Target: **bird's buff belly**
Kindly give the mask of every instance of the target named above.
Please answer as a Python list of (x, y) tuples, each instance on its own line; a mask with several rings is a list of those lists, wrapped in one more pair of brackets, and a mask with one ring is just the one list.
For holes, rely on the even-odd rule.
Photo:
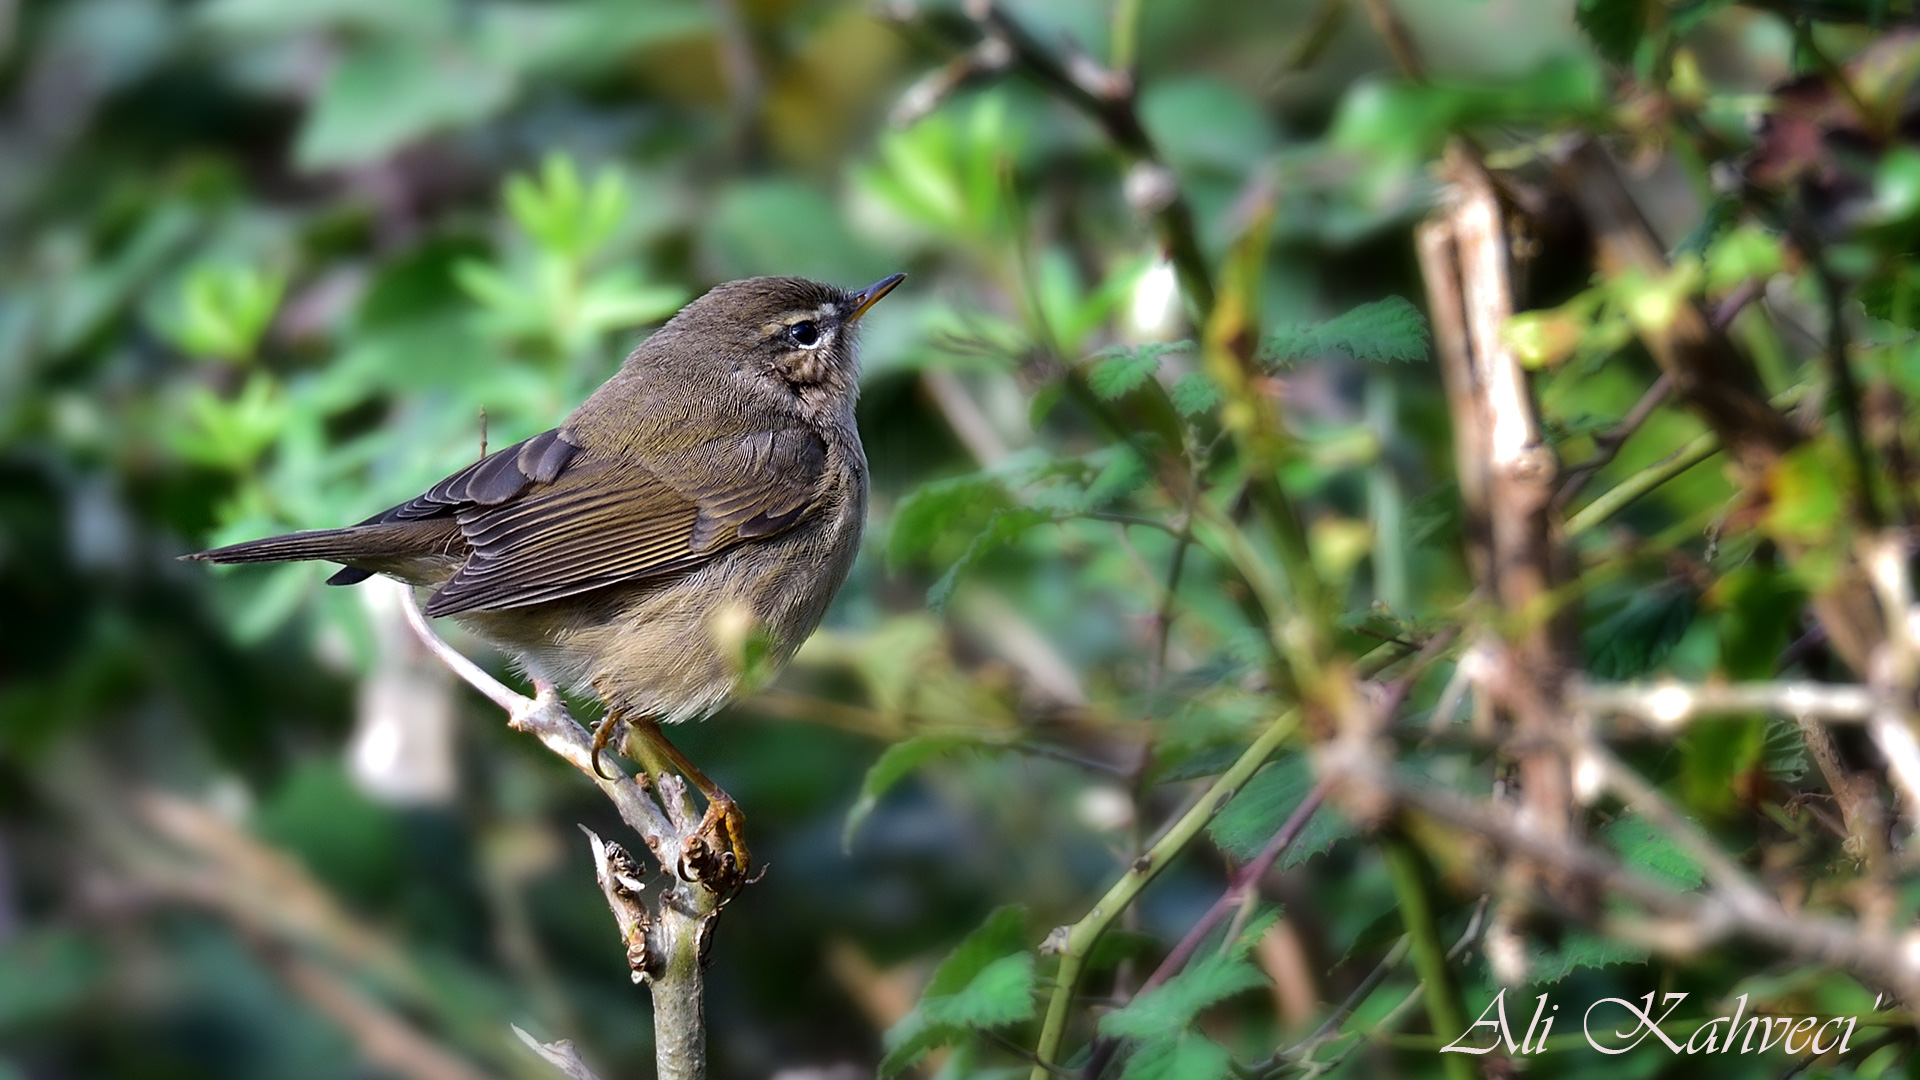
[(596, 604), (542, 604), (507, 610), (470, 612), (455, 617), (475, 633), (515, 656), (528, 675), (605, 701), (610, 708), (670, 723), (705, 718), (739, 693), (761, 685), (782, 667), (820, 620), (846, 572), (828, 573), (825, 580), (768, 580), (771, 575), (787, 576), (777, 569), (758, 573), (740, 558), (745, 552), (731, 552), (683, 576), (607, 588)]

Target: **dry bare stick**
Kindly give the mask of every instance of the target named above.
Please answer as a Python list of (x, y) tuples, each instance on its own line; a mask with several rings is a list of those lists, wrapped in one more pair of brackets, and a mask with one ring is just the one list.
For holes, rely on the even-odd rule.
[[(1536, 405), (1525, 372), (1502, 336), (1514, 308), (1502, 208), (1489, 174), (1458, 145), (1448, 155), (1452, 181), (1446, 207), (1420, 228), (1419, 252), (1428, 287), (1456, 439), (1456, 463), (1477, 549), (1472, 560), (1478, 585), (1503, 611), (1504, 634), (1492, 645), (1492, 662), (1482, 688), (1512, 725), (1525, 816), (1546, 837), (1563, 838), (1572, 831), (1573, 801), (1568, 762), (1557, 738), (1566, 712), (1560, 699), (1567, 654), (1568, 620), (1551, 609), (1551, 592), (1564, 576), (1563, 539), (1551, 511), (1559, 473), (1558, 460), (1542, 438)], [(1486, 947), (1502, 980), (1516, 982), (1525, 976), (1517, 934), (1519, 909), (1503, 901), (1495, 912)], [(1518, 863), (1511, 870), (1523, 880), (1536, 871)], [(1509, 893), (1525, 893), (1522, 880), (1514, 881)]]
[(516, 1025), (510, 1025), (514, 1034), (529, 1048), (544, 1060), (553, 1065), (572, 1080), (600, 1080), (579, 1057), (571, 1041), (563, 1040), (543, 1044)]
[(1569, 683), (1566, 693), (1570, 705), (1578, 710), (1602, 714), (1622, 714), (1640, 718), (1659, 730), (1675, 730), (1696, 719), (1766, 711), (1785, 716), (1805, 716), (1840, 722), (1865, 722), (1879, 706), (1875, 692), (1866, 686), (1798, 681), (1749, 682), (1734, 684), (1691, 684), (1669, 681), (1649, 683), (1598, 684), (1576, 680)]
[[(426, 623), (410, 589), (403, 589), (403, 608), (412, 627), (429, 649), (463, 679), (509, 713), (509, 728), (534, 735), (544, 746), (595, 782), (614, 804), (623, 820), (640, 834), (661, 867), (665, 881), (658, 905), (635, 936), (633, 911), (614, 903), (634, 981), (650, 984), (654, 1013), (656, 1069), (659, 1080), (703, 1080), (706, 1072), (703, 966), (712, 927), (727, 898), (702, 883), (688, 858), (699, 839), (699, 815), (693, 811), (684, 783), (674, 776), (658, 778), (659, 803), (641, 785), (618, 768), (610, 779), (596, 775), (591, 734), (574, 720), (552, 686), (541, 686), (532, 700), (509, 689), (442, 641)], [(609, 868), (607, 845), (596, 843), (597, 872), (605, 889), (607, 878), (624, 872)]]
[[(1740, 904), (1713, 887), (1704, 893), (1680, 893), (1622, 865), (1611, 856), (1564, 838), (1550, 839), (1517, 814), (1449, 792), (1403, 781), (1381, 765), (1356, 757), (1333, 763), (1339, 783), (1360, 789), (1351, 798), (1396, 806), (1458, 831), (1465, 846), (1481, 841), (1507, 856), (1554, 868), (1559, 876), (1585, 883), (1594, 893), (1629, 901), (1645, 911), (1640, 917), (1605, 916), (1600, 921), (1602, 931), (1684, 960), (1732, 937), (1748, 939), (1794, 959), (1848, 971), (1870, 984), (1887, 987), (1908, 1001), (1920, 994), (1920, 949), (1913, 934), (1896, 935), (1861, 923), (1768, 905)], [(1558, 910), (1572, 921), (1592, 921), (1592, 916), (1556, 904), (1553, 894), (1536, 888), (1528, 899), (1534, 906)], [(1504, 877), (1505, 870), (1497, 864), (1478, 874), (1484, 880)]]
[(1899, 792), (1909, 824), (1920, 825), (1920, 738), (1916, 737), (1913, 703), (1920, 684), (1920, 628), (1915, 628), (1916, 608), (1908, 562), (1910, 544), (1904, 530), (1886, 530), (1865, 544), (1865, 561), (1886, 618), (1887, 638), (1872, 656), (1868, 673), (1880, 703), (1868, 719), (1868, 731), (1887, 760), (1889, 777)]

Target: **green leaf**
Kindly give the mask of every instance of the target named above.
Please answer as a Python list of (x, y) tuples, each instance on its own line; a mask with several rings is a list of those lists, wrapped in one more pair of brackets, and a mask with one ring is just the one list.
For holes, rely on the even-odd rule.
[(1115, 400), (1143, 385), (1158, 369), (1161, 359), (1166, 355), (1191, 351), (1195, 347), (1192, 341), (1151, 342), (1133, 346), (1111, 346), (1094, 355), (1087, 374), (1089, 388), (1102, 400)]
[(1805, 736), (1794, 722), (1776, 716), (1767, 718), (1761, 763), (1771, 778), (1778, 782), (1788, 784), (1796, 782), (1806, 774), (1810, 766), (1807, 753)]
[(1034, 1013), (1035, 960), (1033, 954), (1023, 951), (995, 959), (953, 994), (925, 997), (919, 1006), (923, 1016), (930, 1024), (973, 1029), (987, 1029), (1030, 1019)]
[(1561, 937), (1555, 949), (1537, 951), (1529, 961), (1529, 977), (1534, 983), (1547, 984), (1558, 982), (1575, 971), (1584, 968), (1598, 968), (1616, 964), (1635, 964), (1645, 961), (1651, 953), (1647, 948), (1612, 938), (1582, 927), (1568, 929)]
[(1845, 469), (1837, 469), (1819, 442), (1809, 442), (1782, 455), (1766, 477), (1771, 500), (1762, 518), (1764, 528), (1776, 537), (1814, 544), (1829, 539), (1843, 520), (1843, 505), (1838, 478), (1847, 474)]
[(1214, 381), (1202, 372), (1189, 372), (1176, 382), (1171, 392), (1171, 399), (1174, 406), (1182, 415), (1190, 418), (1208, 413), (1217, 408), (1224, 398)]
[(1147, 485), (1151, 478), (1150, 466), (1144, 457), (1126, 445), (1115, 448), (1111, 457), (1087, 487), (1080, 503), (1085, 510), (1099, 509), (1127, 496)]
[(1164, 159), (1178, 169), (1213, 170), (1239, 179), (1270, 153), (1274, 142), (1274, 125), (1256, 101), (1224, 79), (1200, 77), (1152, 80), (1142, 91), (1140, 106), (1141, 119)]
[(845, 818), (842, 839), (843, 849), (850, 849), (853, 836), (871, 813), (882, 796), (927, 761), (964, 749), (1000, 749), (977, 736), (966, 734), (927, 734), (913, 737), (888, 747), (867, 771), (857, 799)]
[(1645, 31), (1650, 7), (1649, 0), (1578, 0), (1574, 13), (1576, 22), (1592, 42), (1599, 53), (1608, 59), (1621, 64), (1631, 63)]
[(977, 473), (924, 484), (900, 502), (893, 516), (888, 539), (889, 562), (896, 567), (928, 554), (939, 540), (962, 524), (972, 521), (978, 529), (983, 516), (1011, 506), (1003, 480), (989, 473)]
[[(1627, 815), (1616, 819), (1599, 830), (1600, 836), (1618, 853), (1624, 864), (1660, 882), (1683, 891), (1697, 887), (1705, 877), (1698, 865), (1675, 845), (1669, 835), (1639, 815)], [(1555, 949), (1537, 951), (1530, 963), (1530, 977), (1539, 984), (1557, 982), (1578, 969), (1642, 963), (1650, 954), (1649, 949), (1583, 928), (1572, 928), (1561, 936)]]
[[(915, 1009), (885, 1034), (887, 1052), (878, 1069), (881, 1077), (891, 1077), (912, 1066), (937, 1046), (949, 1045), (972, 1029), (994, 1027), (1032, 1016), (1033, 963), (1025, 948), (1025, 916), (1022, 908), (1007, 905), (992, 912), (982, 926), (969, 934), (937, 968)], [(935, 1019), (943, 1014), (966, 1021)], [(1019, 998), (1026, 1000), (1022, 1012)]]
[(1298, 324), (1277, 329), (1264, 339), (1260, 357), (1272, 367), (1335, 352), (1344, 352), (1355, 359), (1368, 362), (1417, 361), (1427, 358), (1429, 337), (1426, 322), (1410, 302), (1400, 297), (1392, 297), (1359, 306), (1333, 319), (1317, 324)]
[(352, 46), (327, 77), (296, 141), (295, 160), (302, 169), (313, 170), (377, 161), (427, 134), (467, 126), (489, 117), (506, 104), (514, 88), (510, 75), (489, 67), (459, 45), (383, 37), (363, 40)]
[(1699, 886), (1704, 881), (1704, 872), (1690, 855), (1680, 849), (1669, 833), (1659, 828), (1640, 815), (1628, 814), (1615, 819), (1599, 830), (1601, 838), (1619, 853), (1624, 864), (1653, 878), (1661, 883), (1685, 891)]
[(986, 526), (972, 541), (964, 553), (935, 583), (928, 591), (927, 604), (936, 611), (944, 610), (960, 577), (989, 554), (1013, 543), (1032, 529), (1041, 525), (1056, 523), (1061, 517), (1054, 511), (1023, 507), (1012, 507), (994, 513)]
[(555, 153), (545, 158), (537, 181), (523, 173), (510, 176), (503, 186), (503, 198), (514, 221), (545, 249), (575, 258), (586, 256), (611, 238), (625, 217), (631, 200), (629, 189), (620, 174), (611, 168), (600, 169), (589, 186), (582, 178), (572, 156)]
[(1128, 1058), (1120, 1080), (1222, 1080), (1233, 1075), (1231, 1058), (1226, 1050), (1210, 1039), (1195, 1032), (1183, 1032), (1179, 1036), (1156, 1039), (1144, 1043)]
[(285, 283), (283, 276), (242, 265), (202, 264), (190, 269), (181, 287), (177, 308), (156, 320), (156, 328), (187, 355), (239, 362), (251, 359), (279, 306)]
[(1171, 1035), (1189, 1026), (1203, 1009), (1236, 994), (1268, 984), (1268, 978), (1246, 958), (1243, 947), (1225, 955), (1215, 952), (1202, 956), (1161, 986), (1140, 995), (1123, 1008), (1103, 1017), (1098, 1025), (1100, 1033), (1108, 1037), (1149, 1039)]
[(1147, 346), (1136, 349), (1114, 348), (1097, 355), (1087, 373), (1088, 385), (1095, 395), (1106, 401), (1116, 400), (1142, 385), (1154, 374), (1160, 364), (1161, 352)]
[(1663, 661), (1692, 625), (1697, 597), (1692, 588), (1683, 584), (1671, 584), (1636, 591), (1620, 608), (1587, 630), (1583, 637), (1589, 672), (1598, 678), (1613, 680), (1632, 678), (1654, 670)]
[[(1259, 853), (1304, 800), (1315, 784), (1310, 761), (1305, 754), (1295, 754), (1269, 764), (1256, 773), (1208, 826), (1210, 838), (1220, 849), (1240, 860), (1249, 860)], [(1276, 864), (1283, 868), (1295, 866), (1332, 847), (1338, 841), (1358, 833), (1358, 827), (1332, 807), (1323, 805), (1300, 831)]]

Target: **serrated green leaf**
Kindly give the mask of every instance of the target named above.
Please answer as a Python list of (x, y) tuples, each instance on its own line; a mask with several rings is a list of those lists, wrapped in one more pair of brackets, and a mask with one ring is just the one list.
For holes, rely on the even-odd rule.
[(1656, 826), (1640, 815), (1628, 814), (1615, 819), (1599, 830), (1601, 836), (1620, 856), (1624, 864), (1674, 888), (1688, 890), (1698, 886), (1704, 881), (1704, 872), (1690, 855), (1681, 850), (1670, 834)]
[[(1601, 838), (1618, 854), (1623, 864), (1669, 886), (1683, 891), (1698, 887), (1704, 879), (1704, 872), (1666, 833), (1642, 816), (1629, 814), (1616, 819), (1598, 830)], [(1539, 983), (1557, 982), (1575, 970), (1644, 961), (1650, 954), (1648, 949), (1583, 928), (1572, 928), (1561, 937), (1556, 948), (1535, 954), (1530, 965), (1530, 976)]]
[[(1025, 916), (1023, 908), (1007, 906), (996, 909), (943, 960), (930, 980), (917, 1007), (886, 1033), (883, 1040), (888, 1050), (879, 1067), (881, 1077), (891, 1077), (912, 1066), (934, 1048), (950, 1044), (975, 1027), (986, 1027), (1027, 1018), (1032, 1013), (1032, 956), (1025, 951)], [(944, 1009), (958, 1016), (988, 1017), (990, 1021), (972, 1025), (935, 1019)], [(1002, 1022), (989, 1018), (1018, 1012), (1014, 998), (1023, 985), (1027, 1011)], [(972, 999), (954, 1001), (975, 991)]]
[(1805, 775), (1810, 765), (1806, 749), (1806, 738), (1797, 725), (1791, 721), (1776, 716), (1767, 718), (1765, 740), (1762, 751), (1762, 764), (1771, 778), (1780, 783), (1794, 783)]
[(1158, 368), (1161, 358), (1160, 352), (1146, 348), (1131, 350), (1114, 350), (1103, 353), (1095, 358), (1087, 373), (1088, 385), (1095, 395), (1106, 401), (1115, 400), (1144, 384)]
[(926, 1020), (935, 1025), (976, 1029), (986, 1029), (1030, 1019), (1034, 1013), (1033, 993), (1035, 978), (1033, 954), (1023, 951), (995, 959), (953, 994), (924, 997), (919, 1007)]
[[(1305, 799), (1315, 783), (1309, 759), (1300, 753), (1263, 766), (1208, 826), (1210, 839), (1222, 850), (1240, 860), (1248, 860), (1260, 852)], [(1283, 868), (1297, 865), (1330, 848), (1334, 843), (1359, 831), (1355, 825), (1330, 806), (1319, 808), (1276, 863)]]
[(1578, 969), (1604, 967), (1615, 964), (1636, 964), (1648, 959), (1650, 949), (1604, 936), (1581, 926), (1566, 930), (1555, 949), (1537, 951), (1530, 959), (1528, 968), (1529, 980), (1541, 984), (1556, 983)]
[(1362, 305), (1319, 324), (1298, 324), (1277, 329), (1264, 338), (1260, 358), (1271, 366), (1342, 351), (1355, 359), (1368, 362), (1406, 362), (1424, 360), (1428, 353), (1428, 330), (1425, 320), (1411, 303), (1398, 296)]
[(1178, 1036), (1155, 1039), (1143, 1044), (1129, 1056), (1120, 1080), (1223, 1080), (1232, 1075), (1231, 1057), (1226, 1050), (1210, 1039), (1195, 1032), (1185, 1032)]
[(853, 836), (871, 813), (882, 796), (915, 770), (930, 760), (964, 749), (1000, 749), (975, 736), (964, 734), (927, 734), (913, 737), (888, 747), (867, 771), (857, 799), (846, 815), (842, 837), (842, 849), (850, 849)]
[(1189, 372), (1176, 382), (1171, 392), (1172, 403), (1183, 416), (1193, 417), (1205, 414), (1216, 408), (1223, 399), (1218, 386), (1202, 372)]
[(1691, 626), (1696, 608), (1696, 595), (1690, 587), (1677, 584), (1636, 591), (1621, 607), (1587, 630), (1584, 640), (1589, 672), (1598, 678), (1614, 680), (1632, 678), (1650, 672), (1662, 662)]
[(1242, 992), (1268, 984), (1267, 977), (1245, 957), (1243, 948), (1228, 954), (1208, 953), (1160, 986), (1138, 996), (1126, 1006), (1100, 1019), (1099, 1032), (1109, 1037), (1150, 1039), (1170, 1035), (1189, 1026), (1204, 1008)]

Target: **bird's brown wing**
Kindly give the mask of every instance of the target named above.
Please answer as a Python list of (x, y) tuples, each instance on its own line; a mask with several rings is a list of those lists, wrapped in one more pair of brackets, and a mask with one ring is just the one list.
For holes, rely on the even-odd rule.
[(818, 435), (800, 428), (725, 437), (640, 463), (621, 455), (578, 450), (557, 431), (527, 441), (509, 463), (488, 468), (491, 457), (383, 516), (395, 520), (452, 513), (471, 552), (464, 566), (433, 595), (425, 609), (428, 616), (517, 607), (570, 596), (615, 583), (684, 570), (739, 542), (778, 533), (796, 523), (812, 504), (826, 466), (826, 448)]

